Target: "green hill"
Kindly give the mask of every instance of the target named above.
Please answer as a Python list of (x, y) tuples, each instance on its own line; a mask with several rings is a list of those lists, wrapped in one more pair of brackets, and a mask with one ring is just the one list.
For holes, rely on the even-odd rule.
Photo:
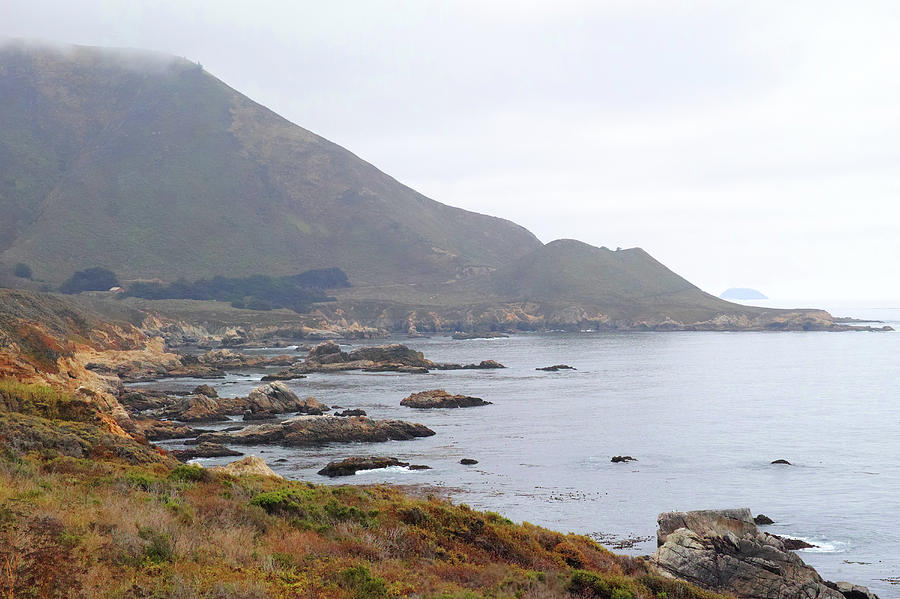
[(529, 231), (510, 222), (443, 205), (416, 193), (344, 149), (284, 119), (242, 95), (187, 60), (144, 52), (78, 47), (55, 49), (18, 43), (0, 48), (0, 210), (0, 262), (29, 264), (37, 278), (57, 284), (77, 270), (99, 265), (114, 271), (123, 279), (195, 279), (217, 275), (289, 275), (315, 268), (340, 267), (354, 283), (448, 280), (481, 266), (497, 267), (541, 245)]

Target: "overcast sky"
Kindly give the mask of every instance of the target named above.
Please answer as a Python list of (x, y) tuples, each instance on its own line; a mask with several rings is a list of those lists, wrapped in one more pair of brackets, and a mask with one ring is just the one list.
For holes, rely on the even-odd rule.
[(300, 125), (341, 144), (404, 183), (441, 202), (515, 220), (546, 241), (566, 237), (613, 248), (639, 246), (704, 289), (717, 294), (730, 286), (749, 286), (779, 298), (900, 298), (900, 2), (809, 2), (473, 1), (202, 1), (0, 0), (0, 36), (83, 44), (148, 48), (189, 58), (240, 91)]

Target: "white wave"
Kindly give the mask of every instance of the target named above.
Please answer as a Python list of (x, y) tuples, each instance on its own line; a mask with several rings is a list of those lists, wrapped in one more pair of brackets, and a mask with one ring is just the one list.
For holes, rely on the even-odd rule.
[(385, 472), (396, 473), (409, 473), (414, 471), (406, 467), (398, 466), (388, 466), (389, 467), (363, 470), (356, 471), (354, 476), (359, 476), (374, 473), (381, 473)]
[(816, 546), (815, 547), (798, 550), (801, 551), (811, 553), (841, 553), (847, 551), (849, 544), (841, 541), (830, 541), (813, 538), (793, 537)]

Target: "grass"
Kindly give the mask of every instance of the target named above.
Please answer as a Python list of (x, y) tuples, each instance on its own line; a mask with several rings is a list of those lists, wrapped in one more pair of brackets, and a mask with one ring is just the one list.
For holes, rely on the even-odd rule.
[(670, 583), (648, 574), (640, 561), (613, 555), (586, 537), (562, 534), (528, 524), (516, 525), (495, 514), (478, 512), (440, 499), (416, 500), (387, 487), (331, 487), (250, 477), (239, 478), (160, 465), (134, 466), (115, 460), (99, 461), (60, 456), (6, 454), (0, 463), (0, 597), (180, 597), (279, 597), (360, 598), (419, 597), (450, 598), (607, 597), (611, 599), (674, 597), (705, 599), (717, 596), (682, 584), (674, 594)]
[(42, 385), (22, 383), (13, 379), (0, 379), (0, 409), (10, 412), (16, 412), (34, 415), (39, 415), (49, 418), (60, 418), (62, 413), (66, 411), (66, 407), (72, 403), (72, 397), (64, 392)]

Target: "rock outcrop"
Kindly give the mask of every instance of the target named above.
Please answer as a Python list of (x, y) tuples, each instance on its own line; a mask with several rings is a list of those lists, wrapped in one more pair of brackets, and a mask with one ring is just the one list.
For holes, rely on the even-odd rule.
[(350, 361), (355, 361), (368, 360), (377, 363), (400, 364), (407, 366), (429, 367), (434, 364), (429, 360), (426, 360), (423, 353), (413, 350), (405, 345), (401, 344), (390, 344), (386, 345), (362, 347), (351, 351), (348, 355)]
[(263, 380), (288, 380), (302, 377), (306, 374), (316, 372), (334, 372), (352, 370), (362, 370), (368, 372), (395, 372), (413, 374), (427, 374), (430, 369), (445, 370), (505, 368), (503, 365), (493, 360), (484, 360), (478, 363), (467, 364), (445, 363), (436, 363), (424, 357), (423, 353), (414, 350), (403, 344), (395, 344), (361, 347), (345, 353), (335, 341), (326, 341), (312, 348), (304, 361), (294, 363), (287, 369), (267, 375)]
[(183, 462), (197, 458), (240, 456), (244, 453), (229, 448), (223, 445), (214, 443), (200, 443), (195, 446), (190, 447), (186, 449), (174, 450), (170, 452), (174, 457)]
[(347, 409), (340, 412), (336, 412), (335, 415), (343, 417), (360, 416), (367, 416), (367, 414), (364, 410), (360, 409)]
[(163, 413), (165, 417), (187, 422), (212, 422), (228, 420), (227, 410), (218, 400), (205, 395), (198, 394), (180, 398), (172, 405), (166, 408)]
[(539, 371), (556, 372), (560, 370), (576, 370), (575, 368), (565, 364), (558, 364), (554, 365), (545, 367), (535, 368)]
[[(693, 583), (712, 590), (729, 592), (742, 599), (842, 599), (858, 596), (846, 594), (839, 590), (839, 585), (848, 583), (826, 583), (816, 571), (788, 549), (780, 538), (760, 531), (754, 523), (749, 509), (664, 512), (658, 516), (658, 549), (651, 561), (661, 573)], [(875, 598), (866, 589), (860, 597)]]
[(637, 459), (629, 455), (623, 456), (613, 456), (610, 461), (613, 463), (626, 463), (634, 461), (637, 461)]
[(272, 470), (263, 459), (257, 456), (251, 455), (223, 466), (218, 466), (211, 468), (211, 470), (228, 474), (235, 476), (244, 476), (248, 475), (255, 476), (262, 476), (278, 478), (283, 478)]
[(491, 405), (491, 403), (480, 398), (462, 395), (453, 395), (442, 389), (438, 389), (411, 394), (399, 402), (402, 406), (425, 409), (430, 408), (458, 408)]
[(428, 469), (428, 466), (415, 465), (411, 465), (407, 462), (403, 462), (393, 457), (387, 457), (369, 456), (367, 457), (352, 457), (339, 461), (331, 462), (325, 467), (317, 472), (318, 474), (329, 477), (348, 476), (353, 475), (359, 471), (385, 468), (390, 467), (406, 467), (417, 470)]
[(154, 441), (174, 439), (186, 439), (196, 437), (199, 433), (197, 430), (189, 426), (170, 421), (143, 417), (137, 417), (132, 419), (135, 425), (135, 432), (142, 435), (149, 441)]
[(434, 436), (434, 431), (420, 424), (394, 420), (373, 420), (366, 417), (351, 417), (347, 418), (330, 415), (320, 416), (298, 416), (279, 423), (251, 425), (235, 432), (224, 432), (204, 433), (198, 437), (198, 442), (208, 442), (251, 445), (271, 443), (287, 446), (311, 446), (334, 442), (380, 442), (392, 440), (408, 440), (418, 437)]
[[(178, 398), (167, 398), (167, 403), (157, 414), (162, 417), (187, 422), (211, 422), (228, 420), (228, 416), (243, 415), (245, 420), (261, 420), (273, 418), (280, 414), (297, 412), (303, 414), (321, 414), (331, 408), (311, 397), (301, 399), (283, 383), (277, 381), (262, 385), (251, 391), (248, 397), (236, 397), (224, 398), (211, 396), (209, 390), (198, 388), (201, 392)], [(146, 402), (137, 400), (129, 400), (142, 406)]]
[(244, 416), (244, 420), (271, 418), (278, 414), (296, 412), (311, 414), (320, 414), (331, 409), (311, 396), (302, 400), (282, 382), (274, 381), (258, 387), (250, 392)]

